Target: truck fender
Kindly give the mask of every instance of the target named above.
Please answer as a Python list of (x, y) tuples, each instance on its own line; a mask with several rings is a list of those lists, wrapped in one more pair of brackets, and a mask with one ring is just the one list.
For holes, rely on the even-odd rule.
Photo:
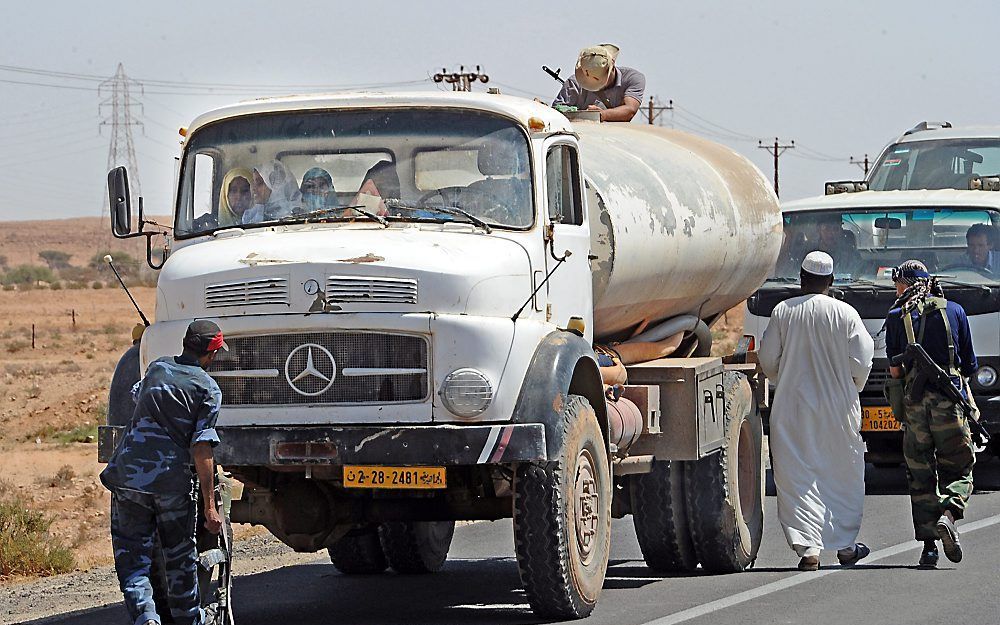
[(563, 433), (562, 411), (570, 394), (584, 396), (595, 410), (606, 445), (609, 441), (607, 408), (605, 403), (604, 390), (597, 361), (591, 346), (584, 338), (567, 331), (554, 331), (543, 338), (536, 349), (524, 378), (512, 419), (516, 423), (539, 423), (545, 426), (547, 459), (556, 460), (563, 444)]
[(141, 374), (139, 359), (139, 345), (137, 342), (124, 352), (116, 366), (109, 389), (107, 416), (107, 425), (122, 426), (128, 425), (135, 409), (135, 403), (131, 394), (131, 390), (134, 384), (140, 380)]

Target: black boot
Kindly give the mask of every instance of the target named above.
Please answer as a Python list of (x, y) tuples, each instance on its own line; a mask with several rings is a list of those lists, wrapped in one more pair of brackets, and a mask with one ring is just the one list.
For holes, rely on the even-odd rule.
[(922, 568), (936, 568), (939, 558), (939, 552), (935, 541), (926, 539), (918, 564)]

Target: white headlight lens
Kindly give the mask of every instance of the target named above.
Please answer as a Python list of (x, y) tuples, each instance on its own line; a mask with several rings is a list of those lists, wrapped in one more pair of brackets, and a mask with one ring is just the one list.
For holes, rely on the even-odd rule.
[(981, 366), (976, 373), (976, 379), (978, 384), (983, 387), (991, 387), (997, 382), (997, 371), (993, 368), (989, 366)]
[(493, 390), (487, 377), (476, 369), (463, 368), (451, 372), (445, 379), (441, 388), (440, 395), (445, 406), (449, 411), (461, 417), (469, 418), (481, 414), (489, 405), (493, 396)]

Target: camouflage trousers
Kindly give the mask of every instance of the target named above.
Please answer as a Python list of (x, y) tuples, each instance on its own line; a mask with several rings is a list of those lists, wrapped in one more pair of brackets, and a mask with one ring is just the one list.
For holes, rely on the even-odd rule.
[(154, 601), (151, 580), (155, 535), (159, 537), (166, 571), (168, 601), (174, 621), (181, 625), (202, 625), (204, 618), (200, 605), (197, 577), (197, 553), (195, 539), (197, 516), (197, 502), (193, 493), (182, 495), (155, 495), (126, 490), (112, 490), (111, 531), (116, 571), (126, 607), (133, 624), (143, 625), (149, 620), (160, 622)]
[(962, 518), (969, 498), (973, 490), (973, 469), (975, 457), (968, 423), (960, 407), (937, 392), (927, 390), (920, 402), (911, 402), (908, 397), (905, 401), (906, 417), (904, 426), (903, 453), (905, 458), (913, 521), (916, 540), (937, 540), (936, 522), (945, 510), (950, 510), (956, 520)]

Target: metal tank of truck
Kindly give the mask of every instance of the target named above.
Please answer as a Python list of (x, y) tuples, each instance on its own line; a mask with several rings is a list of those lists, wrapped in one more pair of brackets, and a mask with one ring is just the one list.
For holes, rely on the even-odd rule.
[[(710, 323), (757, 288), (770, 273), (782, 238), (778, 201), (757, 168), (731, 150), (678, 131), (568, 117), (533, 101), (492, 94), (353, 94), (261, 100), (209, 112), (192, 122), (184, 140), (170, 252), (159, 277), (156, 321), (144, 334), (138, 356), (141, 365), (176, 352), (185, 326), (194, 318), (212, 318), (224, 329), (230, 348), (209, 369), (224, 391), (216, 461), (244, 484), (242, 498), (232, 503), (232, 521), (259, 524), (300, 552), (326, 549), (341, 573), (434, 573), (446, 560), (456, 520), (513, 518), (516, 558), (528, 599), (537, 614), (561, 618), (586, 617), (597, 603), (608, 564), (611, 518), (632, 515), (645, 561), (657, 571), (744, 571), (756, 557), (763, 523), (759, 373), (738, 354), (712, 359)], [(263, 221), (234, 222), (222, 182), (270, 168), (295, 184), (316, 167), (328, 174), (333, 191), (293, 206), (258, 197)], [(126, 174), (120, 168), (109, 175), (114, 233), (121, 237), (151, 235), (133, 230)], [(127, 416), (112, 415), (101, 431), (99, 456), (106, 459)], [(606, 385), (607, 378), (627, 374), (627, 385)], [(594, 351), (621, 356), (610, 365)]]

